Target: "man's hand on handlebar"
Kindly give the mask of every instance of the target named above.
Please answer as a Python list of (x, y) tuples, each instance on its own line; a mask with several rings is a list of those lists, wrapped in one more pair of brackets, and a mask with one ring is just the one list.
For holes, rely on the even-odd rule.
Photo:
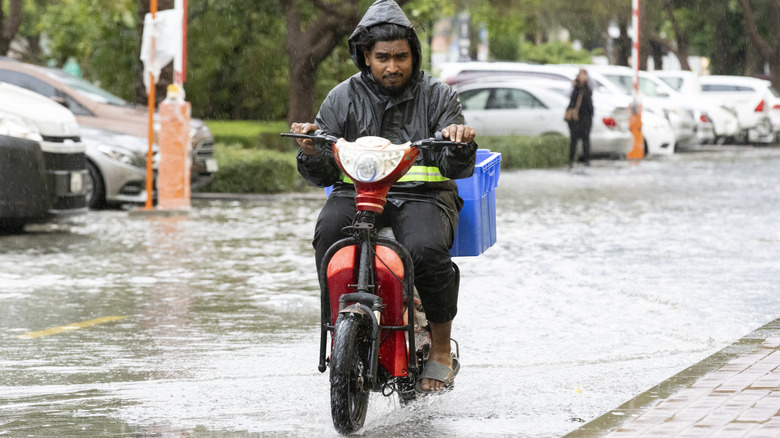
[[(293, 134), (306, 134), (312, 131), (319, 129), (318, 125), (311, 123), (292, 123), (290, 130)], [(313, 140), (309, 139), (301, 139), (299, 138), (295, 140), (299, 145), (305, 155), (313, 155), (317, 153), (317, 149), (315, 145)]]
[[(457, 142), (468, 143), (472, 142), (476, 138), (476, 134), (475, 130), (471, 127), (463, 125), (452, 124), (444, 128), (441, 132), (443, 137), (451, 140)], [(463, 146), (457, 146), (460, 148)]]

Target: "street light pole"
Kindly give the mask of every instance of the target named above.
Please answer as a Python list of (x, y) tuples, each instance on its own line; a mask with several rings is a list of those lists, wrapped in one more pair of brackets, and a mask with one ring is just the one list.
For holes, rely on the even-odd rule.
[(639, 93), (639, 76), (640, 54), (640, 0), (632, 0), (632, 55), (634, 71), (633, 100), (631, 107), (630, 124), (630, 129), (634, 138), (632, 150), (627, 155), (627, 159), (642, 159), (644, 156), (644, 141), (641, 130), (642, 122), (641, 118), (642, 108)]
[[(146, 195), (145, 210), (151, 210), (153, 206), (153, 182), (154, 178), (153, 171), (153, 154), (154, 130), (155, 87), (156, 87), (154, 74), (150, 71), (150, 86), (148, 90), (148, 146), (146, 164)], [(153, 65), (156, 48), (154, 33), (152, 33), (151, 42), (151, 63)], [(150, 11), (153, 21), (157, 11), (157, 0), (150, 0)]]

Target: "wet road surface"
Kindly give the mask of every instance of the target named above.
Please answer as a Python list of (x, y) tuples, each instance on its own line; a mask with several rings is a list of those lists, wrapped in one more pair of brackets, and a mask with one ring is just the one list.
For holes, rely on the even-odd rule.
[[(462, 366), (454, 392), (401, 407), (396, 399), (372, 395), (364, 436), (559, 436), (596, 417), (780, 315), (778, 287), (780, 150), (775, 148), (724, 148), (632, 163), (600, 160), (584, 171), (546, 170), (503, 172), (497, 192), (498, 243), (481, 257), (456, 259), (462, 270), (460, 309), (452, 334), (460, 342)], [(118, 436), (206, 437), (217, 436), (335, 436), (330, 420), (327, 376), (316, 371), (318, 346), (318, 294), (310, 239), (323, 196), (270, 198), (252, 201), (196, 201), (187, 217), (153, 217), (120, 211), (93, 212), (57, 225), (33, 227), (24, 235), (0, 236), (0, 436), (71, 437)]]

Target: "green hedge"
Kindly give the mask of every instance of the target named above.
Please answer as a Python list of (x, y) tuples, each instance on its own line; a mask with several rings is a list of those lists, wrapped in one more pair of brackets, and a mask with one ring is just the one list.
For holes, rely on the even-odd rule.
[[(215, 156), (218, 161), (219, 169), (211, 183), (199, 190), (203, 192), (232, 193), (278, 193), (301, 192), (312, 190), (298, 174), (295, 159), (297, 145), (292, 139), (279, 137), (279, 133), (289, 131), (286, 122), (223, 121), (211, 120), (206, 122), (216, 139)], [(502, 153), (501, 169), (527, 169), (565, 166), (568, 161), (568, 137), (557, 134), (547, 134), (536, 137), (506, 136), (499, 137), (483, 136), (476, 138), (480, 148)]]
[(559, 134), (546, 134), (541, 136), (533, 137), (509, 136), (496, 136), (478, 137), (476, 141), (480, 148), (502, 153), (501, 165), (502, 169), (521, 169), (546, 168), (563, 166), (568, 163), (569, 145), (569, 138)]
[(219, 168), (211, 182), (199, 191), (204, 192), (249, 194), (254, 193), (281, 193), (301, 191), (306, 190), (306, 186), (297, 171), (295, 154), (275, 151), (245, 149), (240, 145), (235, 144), (228, 146), (218, 142), (215, 146), (215, 155), (218, 161)]
[(236, 144), (248, 149), (263, 149), (290, 152), (297, 150), (297, 146), (292, 139), (279, 137), (280, 132), (289, 132), (289, 127), (286, 122), (229, 121), (215, 120), (211, 120), (206, 123), (212, 132), (217, 142), (232, 145)]

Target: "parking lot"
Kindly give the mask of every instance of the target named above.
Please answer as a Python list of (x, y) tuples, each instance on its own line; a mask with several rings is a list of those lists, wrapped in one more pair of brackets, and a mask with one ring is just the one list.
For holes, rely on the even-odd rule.
[[(597, 161), (585, 171), (543, 170), (502, 172), (497, 192), (498, 243), (481, 257), (457, 259), (463, 273), (459, 311), (452, 334), (460, 343), (463, 365), (454, 392), (402, 408), (394, 398), (372, 397), (365, 432), (366, 436), (559, 436), (610, 410), (780, 315), (776, 282), (780, 148), (710, 147), (641, 162)], [(327, 376), (317, 372), (318, 294), (310, 242), (314, 219), (325, 197), (267, 197), (244, 201), (195, 200), (188, 216), (160, 217), (117, 210), (93, 211), (57, 224), (28, 227), (28, 233), (0, 238), (0, 436), (49, 436), (331, 436)]]

